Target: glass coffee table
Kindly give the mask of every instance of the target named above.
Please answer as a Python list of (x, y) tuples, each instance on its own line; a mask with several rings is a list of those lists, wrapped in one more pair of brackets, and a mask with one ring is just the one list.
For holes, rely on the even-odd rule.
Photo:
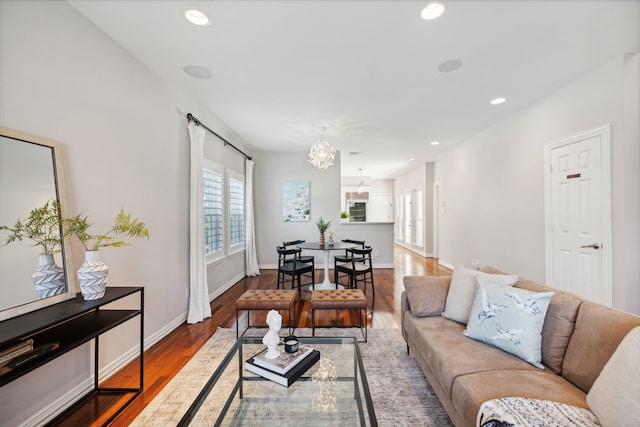
[(243, 336), (238, 339), (217, 368), (181, 420), (178, 426), (238, 426), (255, 425), (294, 426), (378, 426), (358, 345), (355, 337), (300, 337), (298, 341), (320, 352), (320, 359), (288, 388), (250, 372), (244, 368), (244, 362), (265, 348), (260, 337), (249, 337)]

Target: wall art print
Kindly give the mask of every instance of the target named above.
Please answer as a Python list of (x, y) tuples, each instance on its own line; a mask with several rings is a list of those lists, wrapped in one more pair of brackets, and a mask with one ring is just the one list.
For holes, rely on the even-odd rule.
[(289, 222), (295, 222), (310, 221), (310, 181), (285, 181), (283, 184), (283, 220)]

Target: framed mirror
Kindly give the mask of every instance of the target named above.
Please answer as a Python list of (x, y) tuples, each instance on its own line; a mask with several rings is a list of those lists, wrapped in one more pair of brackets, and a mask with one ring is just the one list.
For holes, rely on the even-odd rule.
[[(59, 144), (43, 138), (6, 128), (0, 126), (0, 225), (10, 229), (0, 230), (0, 321), (75, 297), (78, 288), (71, 262), (70, 243), (63, 236), (59, 221), (66, 213), (66, 204), (61, 151)], [(34, 209), (46, 209), (51, 216), (44, 220), (53, 224), (52, 231), (47, 237), (48, 248), (23, 235), (29, 234), (20, 228), (26, 225)], [(43, 289), (47, 280), (57, 282), (55, 290)], [(23, 236), (7, 243), (7, 239), (13, 234)], [(53, 264), (43, 264), (43, 259), (53, 260)], [(50, 258), (42, 258), (42, 253), (50, 253)], [(43, 279), (42, 274), (54, 277)]]

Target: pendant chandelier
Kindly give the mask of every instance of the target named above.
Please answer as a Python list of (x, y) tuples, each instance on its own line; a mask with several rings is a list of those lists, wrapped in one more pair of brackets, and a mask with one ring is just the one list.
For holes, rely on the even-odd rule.
[[(321, 170), (325, 170), (329, 167), (333, 165), (336, 149), (330, 144), (325, 140), (319, 139), (316, 143), (312, 145), (310, 150), (309, 157), (309, 162), (313, 164), (313, 166)], [(327, 129), (323, 128), (323, 135), (326, 130)]]

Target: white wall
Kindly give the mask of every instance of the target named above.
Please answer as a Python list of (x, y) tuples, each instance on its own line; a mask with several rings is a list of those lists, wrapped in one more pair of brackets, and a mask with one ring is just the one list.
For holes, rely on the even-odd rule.
[(440, 257), (443, 262), (469, 264), (472, 258), (479, 258), (482, 265), (490, 265), (543, 283), (545, 278), (544, 253), (544, 201), (543, 148), (549, 142), (610, 122), (612, 130), (613, 265), (613, 302), (616, 307), (640, 314), (640, 300), (638, 296), (638, 262), (640, 255), (638, 247), (639, 202), (638, 105), (640, 99), (638, 87), (638, 57), (617, 58), (569, 84), (516, 114), (443, 153), (436, 164), (436, 179), (440, 187), (440, 199), (446, 202), (446, 213), (440, 216)]
[[(186, 319), (188, 271), (188, 241), (189, 143), (184, 114), (190, 112), (235, 144), (243, 146), (231, 133), (221, 128), (219, 121), (186, 95), (174, 92), (161, 80), (64, 2), (2, 2), (0, 9), (0, 125), (56, 140), (62, 143), (70, 214), (86, 212), (98, 231), (108, 228), (121, 206), (145, 222), (150, 230), (150, 239), (135, 240), (126, 248), (104, 248), (102, 258), (111, 267), (109, 282), (111, 286), (142, 285), (146, 288), (145, 336), (147, 343), (154, 341)], [(46, 418), (45, 413), (59, 409), (55, 399), (63, 399), (73, 386), (87, 387), (92, 361), (87, 344), (0, 389), (0, 425), (17, 426), (29, 419), (33, 424), (42, 425)], [(137, 321), (131, 321), (101, 340), (101, 363), (108, 368), (136, 345)], [(73, 256), (75, 267), (80, 265), (84, 254), (76, 244)]]

